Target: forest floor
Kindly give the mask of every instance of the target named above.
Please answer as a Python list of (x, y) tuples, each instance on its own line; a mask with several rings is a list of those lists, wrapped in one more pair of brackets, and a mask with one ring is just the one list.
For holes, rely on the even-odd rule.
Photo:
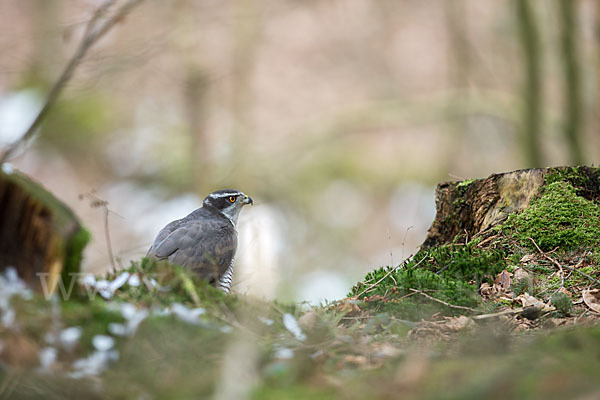
[(12, 269), (7, 269), (0, 277), (0, 398), (166, 398), (343, 399), (382, 398), (433, 399), (498, 398), (591, 399), (600, 397), (600, 256), (600, 212), (596, 199), (583, 197), (581, 186), (562, 175), (548, 179), (528, 207), (479, 235), (425, 248), (399, 266), (377, 268), (351, 289), (346, 299), (317, 307), (263, 301), (244, 296), (223, 294), (175, 266), (143, 260), (107, 277), (84, 277), (63, 300), (29, 290)]

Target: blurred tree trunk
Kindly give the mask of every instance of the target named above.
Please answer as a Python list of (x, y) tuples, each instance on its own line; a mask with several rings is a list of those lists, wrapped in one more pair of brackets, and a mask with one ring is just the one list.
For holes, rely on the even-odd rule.
[(444, 1), (445, 21), (449, 40), (447, 53), (448, 87), (454, 92), (458, 93), (457, 97), (448, 104), (446, 112), (449, 129), (449, 140), (447, 144), (447, 159), (445, 163), (446, 171), (452, 171), (456, 168), (456, 164), (464, 136), (468, 128), (467, 104), (469, 77), (471, 70), (471, 59), (468, 37), (468, 27), (467, 8), (464, 0)]
[(529, 0), (516, 0), (516, 5), (517, 23), (520, 43), (522, 47), (525, 64), (525, 81), (523, 97), (525, 104), (523, 110), (523, 128), (524, 154), (528, 166), (533, 167), (540, 167), (543, 163), (540, 139), (540, 134), (542, 115), (541, 113), (542, 103), (541, 99), (542, 89), (540, 55), (540, 42), (534, 13), (531, 4)]
[(579, 56), (577, 26), (576, 20), (577, 4), (576, 0), (557, 0), (558, 10), (558, 15), (560, 20), (562, 65), (564, 73), (564, 103), (566, 120), (564, 133), (569, 149), (570, 162), (576, 166), (584, 163), (581, 146), (582, 116), (579, 64)]
[(208, 103), (207, 98), (209, 83), (208, 77), (200, 67), (189, 67), (184, 83), (185, 87), (185, 101), (186, 113), (192, 145), (190, 147), (190, 171), (191, 185), (197, 193), (203, 193), (209, 186), (210, 181), (213, 179), (212, 157), (213, 147), (206, 129)]
[[(240, 166), (245, 164), (243, 160), (248, 152), (249, 138), (253, 132), (251, 117), (252, 79), (256, 62), (256, 55), (260, 37), (262, 20), (261, 16), (263, 4), (262, 0), (236, 0), (235, 11), (239, 18), (234, 25), (233, 36), (233, 66), (231, 107), (233, 114), (233, 127), (231, 141), (231, 152), (229, 165), (224, 166), (223, 170), (238, 178), (242, 178), (249, 171), (241, 171)], [(231, 177), (221, 176), (229, 181)], [(233, 170), (231, 170), (228, 166), (233, 166)]]
[(596, 132), (600, 131), (600, 110), (598, 110), (600, 107), (600, 100), (599, 96), (600, 90), (600, 2), (596, 1), (596, 6), (595, 31), (595, 39), (596, 41), (595, 46), (596, 52), (595, 56), (597, 61), (596, 62), (596, 93), (594, 101), (595, 101), (595, 109), (597, 109), (596, 115), (595, 121), (595, 130)]

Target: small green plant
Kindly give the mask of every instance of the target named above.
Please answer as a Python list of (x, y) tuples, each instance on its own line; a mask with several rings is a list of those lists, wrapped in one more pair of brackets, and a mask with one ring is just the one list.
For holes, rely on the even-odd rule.
[(561, 317), (572, 315), (573, 311), (573, 305), (572, 301), (568, 295), (564, 293), (558, 292), (551, 296), (550, 300), (550, 304), (556, 308), (556, 313)]
[(512, 288), (513, 293), (517, 295), (519, 295), (525, 292), (526, 292), (533, 295), (533, 291), (534, 289), (531, 284), (531, 280), (527, 278), (523, 278), (513, 283)]

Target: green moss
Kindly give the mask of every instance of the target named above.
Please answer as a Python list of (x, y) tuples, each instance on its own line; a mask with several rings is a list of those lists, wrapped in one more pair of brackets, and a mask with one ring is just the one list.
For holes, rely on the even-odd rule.
[(558, 182), (566, 182), (570, 183), (573, 187), (586, 187), (590, 180), (589, 176), (582, 171), (581, 171), (579, 167), (567, 167), (565, 168), (556, 168), (552, 169), (550, 173), (545, 176), (545, 182), (547, 185)]
[(472, 184), (475, 180), (473, 179), (467, 179), (469, 180), (464, 180), (458, 183), (457, 186), (459, 188), (466, 187)]
[[(234, 295), (229, 295), (211, 285), (188, 270), (165, 261), (158, 261), (145, 258), (140, 261), (133, 261), (126, 271), (139, 274), (142, 279), (156, 281), (159, 287), (168, 288), (168, 290), (157, 290), (144, 285), (133, 287), (126, 285), (116, 294), (116, 299), (147, 306), (158, 303), (166, 306), (174, 302), (196, 304), (208, 308), (219, 308), (223, 306), (234, 308), (238, 302), (238, 297)], [(115, 279), (115, 274), (109, 274), (108, 279)]]
[(457, 314), (459, 310), (444, 305), (414, 291), (419, 291), (437, 299), (455, 306), (476, 307), (480, 301), (477, 291), (483, 281), (490, 280), (506, 267), (503, 251), (480, 249), (470, 245), (446, 245), (421, 251), (411, 259), (407, 261), (400, 267), (391, 272), (389, 267), (380, 268), (366, 275), (364, 281), (354, 286), (349, 296), (358, 296), (363, 299), (367, 296), (367, 306), (412, 320), (425, 318), (437, 312), (448, 315)]
[(74, 273), (79, 272), (79, 268), (82, 260), (84, 248), (91, 239), (90, 233), (84, 228), (80, 227), (78, 232), (65, 244), (65, 259), (62, 274), (62, 279), (65, 283), (65, 287), (70, 287), (71, 283), (71, 279), (74, 279)]
[(502, 226), (502, 230), (518, 240), (523, 245), (532, 249), (536, 249), (529, 238), (533, 239), (541, 249), (547, 251), (559, 247), (565, 250), (569, 250), (584, 246), (589, 246), (597, 244), (600, 238), (600, 210), (594, 202), (577, 195), (574, 187), (569, 183), (557, 181), (543, 187), (540, 196), (532, 201), (527, 209), (519, 213), (510, 215), (506, 222)]

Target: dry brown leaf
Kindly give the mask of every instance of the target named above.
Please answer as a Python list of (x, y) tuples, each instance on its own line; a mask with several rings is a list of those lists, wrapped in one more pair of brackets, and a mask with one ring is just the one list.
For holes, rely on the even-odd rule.
[(511, 277), (514, 275), (506, 270), (503, 270), (496, 278), (494, 286), (498, 285), (500, 289), (504, 291), (508, 291), (511, 285), (512, 281)]
[(572, 296), (572, 293), (564, 287), (562, 287), (557, 291), (560, 293), (562, 293), (570, 297)]
[(350, 364), (354, 364), (360, 366), (364, 366), (368, 364), (368, 358), (362, 355), (354, 355), (350, 354), (345, 356), (344, 359), (345, 362)]
[(523, 308), (534, 307), (541, 310), (545, 312), (554, 310), (554, 307), (549, 305), (525, 292), (515, 298), (515, 302), (516, 301), (520, 302)]
[(583, 300), (588, 307), (593, 311), (600, 313), (600, 289), (594, 289), (590, 290), (586, 290), (582, 291)]
[(494, 297), (497, 293), (495, 288), (490, 285), (486, 282), (485, 282), (481, 284), (480, 289), (479, 291), (481, 296), (486, 300)]
[(346, 298), (336, 305), (337, 310), (336, 311), (340, 313), (346, 313), (346, 316), (355, 316), (359, 315), (361, 311), (359, 307), (356, 303), (356, 298)]

